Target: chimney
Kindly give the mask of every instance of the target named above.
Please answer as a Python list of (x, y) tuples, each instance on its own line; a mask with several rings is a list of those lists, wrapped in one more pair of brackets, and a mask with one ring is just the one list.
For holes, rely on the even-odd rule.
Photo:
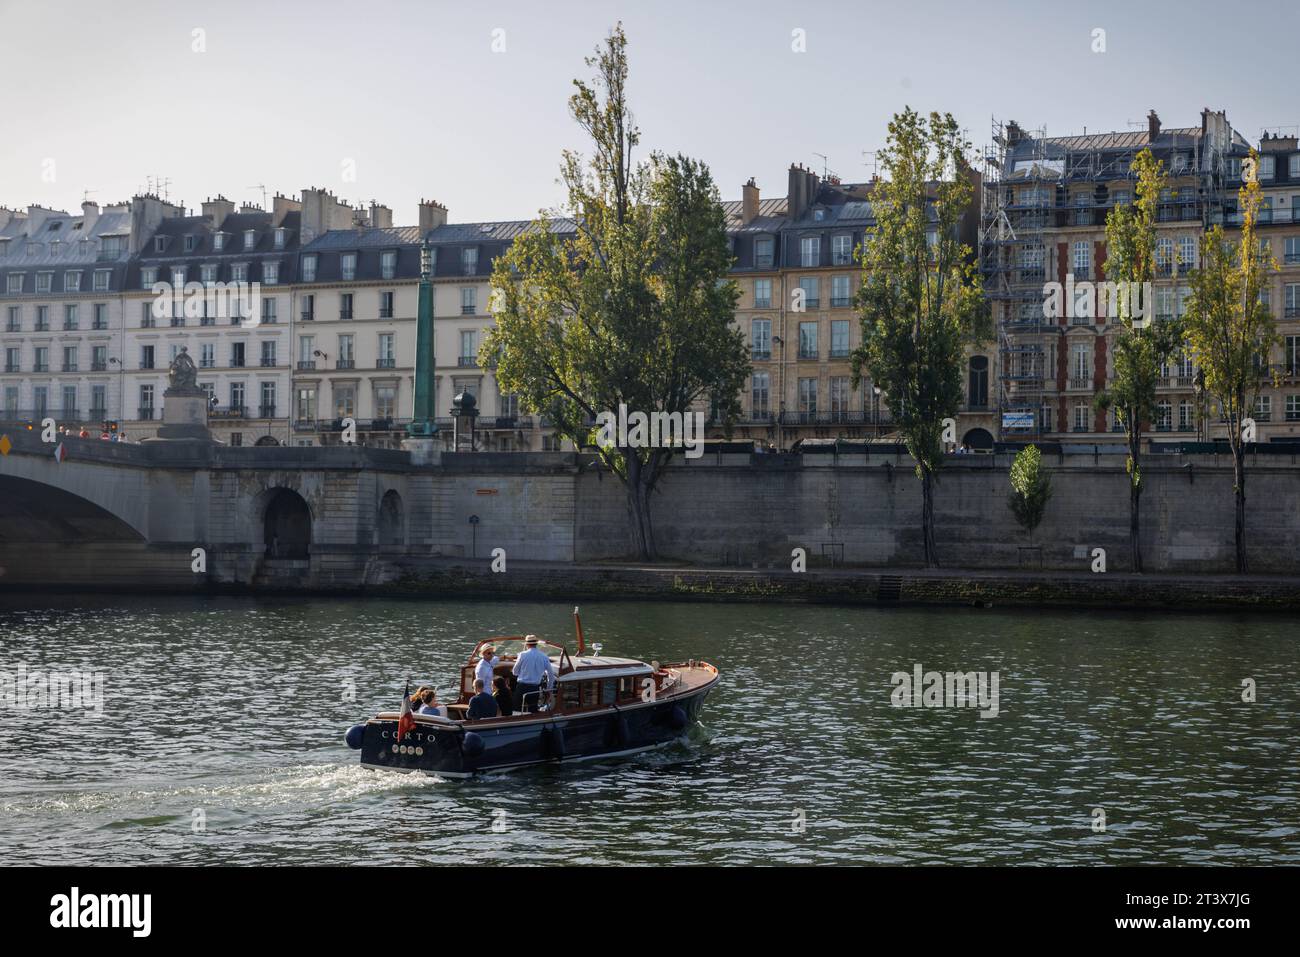
[(1148, 115), (1148, 126), (1149, 142), (1154, 142), (1159, 136), (1161, 129), (1161, 122), (1156, 112), (1153, 108)]
[(259, 213), (264, 211), (261, 207), (256, 204), (250, 203), (243, 203), (240, 208), (241, 214)]
[(381, 204), (377, 204), (371, 201), (369, 218), (371, 227), (388, 229), (392, 227), (392, 212), (390, 208)]
[(797, 165), (792, 164), (789, 171), (789, 185), (787, 199), (789, 217), (793, 220), (797, 220), (811, 205), (816, 198), (818, 187), (818, 177), (813, 171), (804, 169), (801, 164)]
[(301, 208), (302, 214), (302, 229), (301, 240), (304, 244), (332, 229), (350, 229), (353, 225), (352, 209), (347, 204), (338, 200), (327, 190), (315, 188), (304, 188), (302, 192)]
[(447, 208), (436, 201), (421, 199), (419, 206), (418, 224), (422, 236), (432, 230), (447, 223)]
[(209, 199), (202, 203), (201, 207), (202, 215), (210, 220), (214, 226), (220, 226), (228, 216), (233, 215), (235, 208), (235, 204), (219, 194), (215, 199)]
[(287, 215), (292, 212), (299, 212), (303, 209), (301, 202), (277, 193), (273, 200), (273, 226), (278, 227), (282, 225)]
[(760, 200), (760, 190), (752, 176), (742, 187), (742, 225), (748, 225), (758, 216)]
[(130, 233), (129, 246), (131, 255), (139, 254), (146, 242), (165, 218), (177, 215), (178, 208), (161, 200), (156, 195), (148, 194), (133, 197), (130, 204)]
[(99, 207), (97, 203), (90, 201), (86, 201), (81, 204), (82, 214), (87, 221), (98, 217), (99, 213)]

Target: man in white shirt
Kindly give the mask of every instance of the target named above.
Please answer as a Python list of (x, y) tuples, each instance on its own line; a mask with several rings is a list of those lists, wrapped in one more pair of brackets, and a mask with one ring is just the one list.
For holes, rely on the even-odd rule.
[(488, 645), (482, 648), (480, 659), (475, 670), (475, 678), (483, 681), (485, 688), (493, 688), (494, 670), (500, 659), (494, 655), (494, 646)]
[(539, 691), (543, 677), (555, 678), (555, 672), (549, 657), (538, 646), (538, 638), (534, 635), (528, 635), (525, 639), (526, 650), (518, 656), (512, 670), (517, 679), (516, 690), (517, 711), (527, 710), (534, 712), (538, 710)]

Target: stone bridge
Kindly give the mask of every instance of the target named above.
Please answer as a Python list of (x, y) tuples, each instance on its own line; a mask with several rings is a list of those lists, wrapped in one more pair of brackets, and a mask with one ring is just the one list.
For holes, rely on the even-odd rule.
[[(62, 458), (34, 432), (7, 433), (11, 450), (0, 458), (0, 586), (41, 585), (148, 586), (185, 589), (224, 584), (280, 584), (343, 589), (392, 580), (410, 558), (486, 556), (498, 545), (519, 559), (573, 560), (572, 532), (556, 534), (554, 505), (572, 510), (576, 458), (562, 453), (528, 455), (525, 467), (519, 457), (488, 453), (449, 455), (417, 468), (405, 451), (357, 447), (233, 447), (178, 441), (119, 444), (94, 439), (64, 438)], [(203, 570), (196, 571), (195, 548), (203, 548)]]

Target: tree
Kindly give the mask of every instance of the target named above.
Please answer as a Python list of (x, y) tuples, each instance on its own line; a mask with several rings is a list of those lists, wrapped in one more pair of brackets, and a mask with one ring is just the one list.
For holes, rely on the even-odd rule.
[(1114, 374), (1107, 389), (1097, 395), (1096, 406), (1102, 410), (1113, 407), (1124, 431), (1128, 450), (1126, 469), (1129, 478), (1131, 563), (1135, 572), (1142, 572), (1140, 541), (1140, 501), (1143, 485), (1141, 466), (1141, 444), (1145, 427), (1155, 414), (1156, 392), (1162, 366), (1183, 344), (1179, 320), (1174, 317), (1151, 322), (1151, 286), (1155, 273), (1157, 202), (1166, 181), (1162, 165), (1147, 148), (1138, 153), (1130, 168), (1137, 178), (1135, 204), (1114, 206), (1106, 221), (1107, 253), (1105, 268), (1107, 279), (1118, 286), (1118, 318), (1123, 329), (1114, 341)]
[[(568, 110), (591, 142), (591, 158), (566, 150), (561, 165), (561, 181), (568, 194), (565, 208), (543, 214), (495, 263), (492, 277), (495, 323), (482, 345), (480, 364), (495, 362), (501, 391), (516, 393), (525, 409), (549, 416), (557, 432), (581, 448), (593, 444), (593, 423), (601, 413), (635, 412), (684, 416), (707, 397), (717, 418), (728, 428), (739, 413), (738, 396), (750, 369), (741, 333), (731, 325), (739, 291), (728, 275), (732, 262), (720, 198), (707, 166), (688, 157), (654, 154), (639, 164), (632, 157), (641, 137), (628, 106), (626, 39), (620, 23), (587, 65), (596, 69), (592, 83), (576, 80)], [(625, 484), (633, 543), (641, 559), (657, 558), (649, 502), (673, 448), (649, 445), (638, 431), (629, 428), (613, 445), (595, 445), (602, 462)]]
[(934, 487), (943, 458), (944, 418), (955, 417), (962, 402), (962, 365), (966, 345), (987, 338), (989, 315), (970, 248), (961, 242), (959, 226), (970, 210), (973, 191), (966, 157), (970, 147), (950, 114), (931, 113), (927, 118), (908, 108), (891, 119), (886, 147), (878, 156), (884, 176), (870, 194), (877, 222), (864, 239), (860, 254), (865, 276), (858, 296), (863, 342), (850, 359), (854, 388), (866, 370), (874, 385), (888, 394), (892, 415), (922, 483), (922, 517), (925, 566), (939, 565), (934, 538)]
[(1261, 387), (1260, 361), (1279, 340), (1271, 310), (1260, 300), (1266, 272), (1277, 267), (1270, 251), (1260, 250), (1255, 229), (1261, 203), (1260, 188), (1253, 171), (1258, 157), (1252, 150), (1247, 168), (1246, 183), (1238, 193), (1242, 220), (1240, 239), (1236, 246), (1226, 239), (1222, 226), (1213, 226), (1201, 242), (1201, 267), (1191, 274), (1185, 329), (1194, 359), (1203, 377), (1206, 393), (1216, 398), (1227, 424), (1227, 437), (1232, 454), (1234, 474), (1236, 570), (1241, 574), (1248, 571), (1245, 538), (1246, 471), (1245, 462), (1246, 430), (1242, 422), (1251, 414)]
[(1010, 470), (1010, 482), (1012, 491), (1008, 498), (1008, 505), (1018, 523), (1029, 535), (1032, 542), (1032, 534), (1044, 517), (1046, 507), (1052, 495), (1052, 489), (1049, 476), (1041, 470), (1041, 453), (1032, 443), (1017, 454)]

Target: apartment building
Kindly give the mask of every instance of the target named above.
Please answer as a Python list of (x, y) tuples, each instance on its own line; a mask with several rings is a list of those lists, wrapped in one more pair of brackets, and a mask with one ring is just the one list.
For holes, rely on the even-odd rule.
[[(1224, 113), (1206, 109), (1197, 127), (1164, 128), (1153, 110), (1144, 130), (1057, 137), (995, 121), (984, 183), (981, 237), (981, 263), (998, 333), (999, 432), (1003, 438), (1109, 442), (1122, 430), (1114, 411), (1098, 412), (1093, 402), (1114, 375), (1114, 343), (1124, 329), (1101, 296), (1094, 310), (1064, 310), (1060, 316), (1045, 317), (1046, 283), (1073, 284), (1105, 281), (1106, 219), (1113, 208), (1134, 202), (1135, 177), (1129, 168), (1137, 154), (1147, 148), (1163, 164), (1169, 180), (1157, 203), (1156, 275), (1151, 308), (1157, 321), (1184, 314), (1190, 290), (1185, 274), (1198, 266), (1200, 236), (1209, 224), (1238, 222), (1236, 192), (1241, 184), (1241, 163), (1250, 146), (1233, 128)], [(1218, 424), (1218, 416), (1207, 416), (1191, 355), (1176, 355), (1162, 368), (1153, 431), (1193, 440)]]
[(184, 348), (198, 368), (198, 382), (209, 394), (209, 424), (216, 440), (232, 445), (283, 444), (289, 440), (290, 346), (289, 317), (292, 313), (301, 234), (301, 203), (277, 194), (271, 212), (247, 203), (237, 210), (234, 203), (219, 195), (204, 202), (198, 215), (172, 216), (159, 223), (130, 263), (121, 305), (124, 318), (124, 425), (130, 437), (148, 438), (158, 434), (170, 364)]
[[(749, 345), (753, 369), (742, 403), (743, 414), (732, 435), (758, 439), (786, 449), (802, 438), (876, 438), (889, 436), (893, 430), (888, 397), (867, 378), (853, 387), (849, 359), (861, 341), (861, 323), (854, 301), (863, 276), (855, 255), (875, 221), (870, 199), (871, 185), (821, 181), (815, 172), (792, 164), (785, 198), (763, 200), (753, 179), (743, 186), (741, 201), (723, 203), (736, 262), (732, 272), (742, 291), (735, 318)], [(990, 347), (968, 351), (964, 376), (969, 386), (958, 419), (958, 441), (979, 448), (992, 448), (994, 419), (990, 401)], [(978, 218), (974, 202), (961, 227), (963, 241), (976, 250)]]
[(131, 256), (138, 252), (145, 236), (182, 210), (151, 196), (137, 196), (129, 202), (103, 207), (87, 201), (76, 215), (35, 205), (24, 211), (0, 210), (0, 345), (5, 355), (0, 371), (0, 420), (36, 423), (47, 416), (70, 428), (88, 425), (98, 431), (106, 421), (122, 419), (124, 387), (122, 293)]

